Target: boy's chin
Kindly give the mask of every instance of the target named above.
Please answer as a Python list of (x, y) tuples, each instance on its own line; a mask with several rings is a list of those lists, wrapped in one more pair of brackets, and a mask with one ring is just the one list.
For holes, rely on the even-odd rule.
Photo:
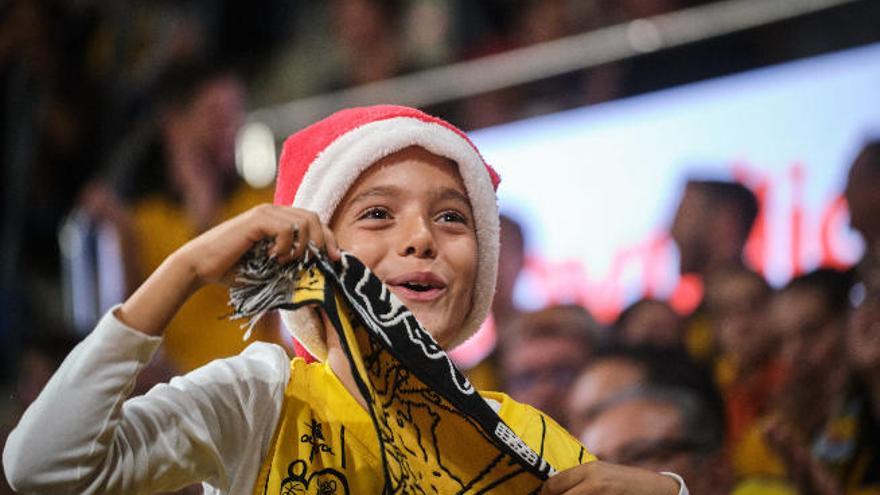
[(421, 325), (434, 339), (444, 350), (449, 351), (451, 343), (455, 341), (459, 333), (464, 322), (463, 320), (454, 322), (450, 322), (446, 316), (430, 312), (424, 312), (412, 311), (414, 315)]
[(418, 320), (422, 326), (434, 339), (443, 349), (448, 350), (447, 346), (451, 340), (447, 337), (448, 331), (443, 330), (444, 327), (440, 327), (441, 331), (436, 331), (432, 328), (437, 328), (436, 325), (432, 325), (431, 321), (425, 322)]

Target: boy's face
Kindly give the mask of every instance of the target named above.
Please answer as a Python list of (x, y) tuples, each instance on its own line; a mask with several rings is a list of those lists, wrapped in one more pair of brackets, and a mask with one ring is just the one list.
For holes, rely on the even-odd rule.
[(473, 215), (464, 185), (453, 163), (417, 147), (411, 147), (384, 158), (365, 171), (351, 187), (337, 208), (330, 225), (340, 248), (353, 254), (366, 264), (413, 313), (419, 321), (443, 347), (454, 341), (470, 311), (477, 269), (477, 243)]

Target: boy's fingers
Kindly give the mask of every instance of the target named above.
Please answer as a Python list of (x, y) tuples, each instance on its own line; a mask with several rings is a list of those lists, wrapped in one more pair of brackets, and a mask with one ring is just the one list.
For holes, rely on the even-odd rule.
[[(270, 253), (275, 255), (277, 260), (282, 264), (303, 257), (310, 244), (321, 250), (325, 250), (332, 261), (337, 261), (341, 256), (332, 232), (326, 225), (322, 224), (318, 215), (313, 212), (294, 208), (276, 206), (271, 212), (272, 217), (282, 225), (287, 225), (286, 232), (275, 234), (275, 243)], [(281, 230), (286, 230), (282, 226)]]
[(339, 261), (341, 258), (341, 253), (336, 242), (335, 237), (330, 229), (325, 225), (323, 225), (324, 237), (326, 247), (326, 251), (330, 260), (335, 261)]
[(545, 481), (540, 492), (540, 495), (561, 495), (578, 484), (582, 477), (578, 470), (573, 470), (569, 469), (556, 474)]
[(311, 231), (312, 233), (310, 222), (306, 221), (301, 222), (295, 222), (296, 230), (295, 228), (296, 234), (294, 235), (292, 226), (291, 235), (291, 247), (284, 261), (288, 261), (302, 257), (305, 251), (307, 245), (312, 236)]
[(268, 253), (280, 262), (285, 262), (289, 259), (294, 246), (294, 238), (298, 235), (299, 227), (296, 222), (289, 222), (277, 219), (273, 219), (271, 227), (267, 229), (268, 233), (273, 239), (273, 244)]

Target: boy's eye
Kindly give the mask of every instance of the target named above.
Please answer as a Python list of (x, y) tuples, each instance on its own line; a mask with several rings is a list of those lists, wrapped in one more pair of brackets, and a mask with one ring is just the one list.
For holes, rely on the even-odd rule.
[(390, 213), (386, 209), (378, 207), (372, 207), (362, 212), (358, 219), (373, 220), (382, 220), (390, 218)]
[(440, 213), (439, 220), (443, 222), (458, 223), (467, 224), (467, 219), (461, 214), (457, 212), (453, 211), (447, 211)]

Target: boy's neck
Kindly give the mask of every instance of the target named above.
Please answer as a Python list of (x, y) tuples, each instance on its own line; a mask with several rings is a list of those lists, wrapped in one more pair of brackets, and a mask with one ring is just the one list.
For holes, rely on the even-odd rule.
[(333, 372), (349, 393), (358, 403), (365, 410), (367, 410), (367, 404), (356, 384), (351, 367), (350, 363), (342, 347), (337, 334), (331, 323), (322, 310), (321, 313), (325, 331), (325, 340), (327, 347), (327, 354), (326, 361)]

